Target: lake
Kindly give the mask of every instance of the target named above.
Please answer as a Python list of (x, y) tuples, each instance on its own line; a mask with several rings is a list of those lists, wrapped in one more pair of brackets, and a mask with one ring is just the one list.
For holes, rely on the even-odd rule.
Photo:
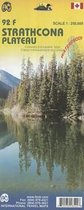
[(39, 120), (27, 120), (24, 122), (19, 122), (21, 121), (14, 122), (11, 117), (6, 117), (0, 114), (0, 192), (7, 192), (11, 193), (18, 192), (31, 192), (51, 193), (60, 194), (64, 193), (68, 194), (72, 193), (79, 194), (84, 191), (84, 124), (79, 122), (59, 122), (61, 123), (54, 122), (50, 122)]

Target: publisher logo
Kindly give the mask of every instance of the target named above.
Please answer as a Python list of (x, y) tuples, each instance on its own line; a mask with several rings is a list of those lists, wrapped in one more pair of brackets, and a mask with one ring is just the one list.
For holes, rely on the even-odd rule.
[(5, 193), (1, 195), (0, 198), (0, 202), (3, 203), (3, 202), (7, 203), (9, 201), (9, 197), (7, 193), (6, 195)]
[(10, 2), (5, 2), (3, 3), (1, 8), (3, 12), (7, 12), (5, 11), (10, 12), (12, 9), (12, 7)]
[(51, 11), (52, 9), (50, 4), (49, 3), (47, 4), (42, 3), (40, 4), (35, 8), (34, 9), (34, 10), (41, 11)]

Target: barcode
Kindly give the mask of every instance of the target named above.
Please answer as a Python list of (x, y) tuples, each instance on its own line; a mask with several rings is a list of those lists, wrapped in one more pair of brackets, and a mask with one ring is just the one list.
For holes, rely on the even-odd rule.
[(82, 197), (56, 197), (56, 207), (61, 208), (68, 208), (66, 207), (71, 208), (82, 208)]

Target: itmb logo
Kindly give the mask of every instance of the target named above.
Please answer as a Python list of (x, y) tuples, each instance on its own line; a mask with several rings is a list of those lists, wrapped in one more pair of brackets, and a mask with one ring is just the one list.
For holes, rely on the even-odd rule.
[(0, 202), (3, 203), (5, 202), (6, 204), (9, 200), (9, 198), (8, 194), (5, 194), (5, 193), (1, 195), (0, 198)]
[(5, 2), (3, 3), (1, 8), (3, 12), (7, 12), (5, 11), (10, 12), (12, 9), (12, 7), (10, 2)]

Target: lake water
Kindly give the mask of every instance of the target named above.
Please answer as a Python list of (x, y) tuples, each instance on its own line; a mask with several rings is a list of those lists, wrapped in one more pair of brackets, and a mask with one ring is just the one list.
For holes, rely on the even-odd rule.
[(66, 193), (75, 192), (80, 192), (84, 191), (84, 124), (79, 122), (78, 123), (74, 122), (62, 122), (60, 123), (46, 122), (39, 120), (27, 120), (24, 122), (14, 122), (11, 118), (0, 115), (0, 192), (39, 192), (43, 193), (47, 192), (58, 193), (58, 194), (66, 191)]

